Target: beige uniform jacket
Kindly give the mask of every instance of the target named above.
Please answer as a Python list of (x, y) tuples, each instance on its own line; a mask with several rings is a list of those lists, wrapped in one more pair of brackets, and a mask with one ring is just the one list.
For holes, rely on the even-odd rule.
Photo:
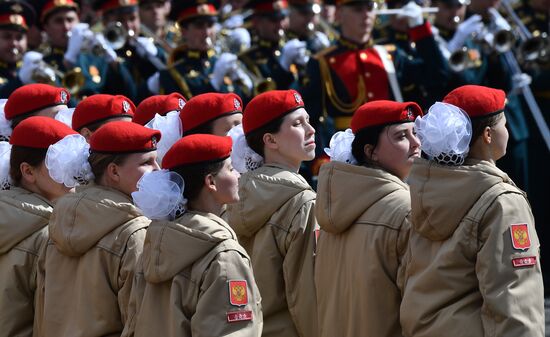
[(47, 225), (53, 208), (47, 200), (36, 194), (21, 188), (13, 187), (8, 191), (0, 191), (0, 336), (4, 337), (13, 336), (32, 336), (35, 302), (38, 257), (40, 252), (44, 247), (47, 241)]
[(187, 212), (174, 222), (154, 220), (147, 231), (143, 254), (135, 278), (130, 303), (130, 318), (125, 330), (124, 336), (202, 337), (211, 336), (260, 337), (262, 328), (261, 298), (253, 276), (250, 260), (244, 249), (237, 243), (235, 233), (222, 219), (212, 214)]
[(320, 168), (316, 209), (316, 214), (321, 230), (317, 248), (315, 272), (319, 317), (319, 337), (397, 337), (402, 335), (399, 319), (399, 309), (401, 300), (402, 262), (410, 229), (409, 217), (410, 211), (410, 196), (408, 186), (397, 177), (381, 169), (358, 166), (337, 162), (330, 162)]
[(493, 336), (504, 337), (544, 337), (543, 287), (539, 257), (539, 243), (530, 206), (523, 192), (516, 187), (506, 174), (489, 162), (469, 160), (464, 166), (441, 166), (419, 158), (414, 164), (409, 178), (412, 206), (412, 223), (407, 260), (405, 286), (401, 309), (401, 320), (405, 336), (426, 337), (438, 336), (471, 337)]
[(313, 276), (316, 221), (314, 215), (315, 192), (300, 175), (280, 166), (272, 165), (265, 165), (257, 169), (242, 175), (239, 182), (239, 191), (240, 201), (236, 204), (229, 205), (227, 211), (228, 222), (236, 232), (240, 242), (251, 257), (254, 273), (262, 298), (262, 308), (264, 320), (263, 337), (282, 336), (288, 337), (297, 336), (305, 337), (316, 336), (317, 320), (315, 290)]
[(40, 276), (39, 286), (41, 291), (36, 325), (40, 336), (53, 337), (83, 337), (120, 336), (127, 318), (127, 307), (137, 260), (142, 251), (146, 230), (150, 220), (142, 216), (129, 197), (116, 190), (100, 186), (90, 186), (80, 192), (62, 197), (57, 202), (49, 224), (50, 239), (44, 257), (45, 274)]

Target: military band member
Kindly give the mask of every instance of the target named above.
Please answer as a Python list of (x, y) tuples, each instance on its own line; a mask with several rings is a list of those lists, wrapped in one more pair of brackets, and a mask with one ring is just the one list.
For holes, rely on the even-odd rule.
[(176, 48), (169, 57), (167, 69), (161, 71), (148, 78), (146, 86), (142, 88), (141, 98), (154, 94), (163, 94), (169, 92), (179, 92), (187, 99), (199, 94), (214, 91), (223, 92), (250, 93), (252, 88), (252, 81), (236, 64), (237, 58), (234, 54), (225, 53), (217, 56), (214, 48), (215, 32), (214, 25), (217, 21), (218, 12), (214, 6), (202, 0), (173, 3), (171, 14), (171, 18), (178, 22), (182, 36), (183, 44)]
[[(394, 45), (383, 46), (373, 45), (372, 32), (376, 15), (377, 2), (368, 0), (338, 0), (336, 14), (341, 30), (341, 35), (336, 45), (330, 47), (312, 57), (308, 65), (308, 80), (303, 92), (306, 105), (311, 114), (312, 122), (317, 128), (318, 158), (322, 158), (322, 149), (328, 145), (330, 137), (337, 131), (348, 128), (353, 114), (359, 106), (368, 101), (384, 99), (393, 99), (399, 101), (407, 98), (407, 92), (401, 92), (401, 88), (425, 84), (427, 86), (441, 85), (447, 79), (446, 63), (431, 32), (430, 24), (424, 21), (420, 7), (411, 1), (403, 9), (403, 15), (407, 17), (408, 33), (411, 41), (415, 42), (418, 57), (411, 59), (407, 55)], [(312, 172), (314, 176), (317, 166), (314, 162)]]
[[(23, 55), (27, 50), (27, 32), (30, 26), (34, 24), (35, 17), (35, 13), (31, 6), (26, 1), (2, 1), (0, 4), (0, 87), (4, 86), (8, 81), (17, 78), (17, 73)], [(0, 93), (0, 97), (7, 98), (12, 90), (6, 93)]]
[(316, 30), (318, 26), (320, 12), (322, 7), (321, 0), (289, 0), (289, 25), (286, 33), (287, 39), (297, 39), (301, 41), (305, 41), (307, 49), (312, 55), (330, 46), (330, 41), (323, 31)]
[(179, 43), (180, 35), (175, 24), (167, 19), (170, 13), (170, 1), (166, 0), (139, 0), (139, 15), (142, 25), (142, 30), (147, 29), (156, 36), (155, 46), (159, 49), (159, 56), (165, 61), (172, 49)]
[(305, 53), (306, 47), (306, 43), (295, 40), (285, 48), (284, 32), (288, 26), (288, 2), (285, 0), (254, 0), (249, 2), (247, 6), (253, 10), (251, 31), (252, 39), (252, 47), (247, 51), (239, 55), (240, 60), (245, 64), (249, 71), (253, 73), (257, 78), (268, 83), (263, 84), (265, 88), (257, 88), (256, 93), (274, 89), (285, 90), (298, 85), (297, 78), (298, 74), (295, 64), (300, 58), (300, 53)]

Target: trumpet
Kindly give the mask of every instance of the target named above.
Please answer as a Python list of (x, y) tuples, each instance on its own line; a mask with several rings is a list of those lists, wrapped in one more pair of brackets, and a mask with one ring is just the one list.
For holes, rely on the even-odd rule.
[(493, 50), (499, 53), (504, 53), (512, 49), (516, 41), (515, 36), (510, 25), (498, 12), (495, 8), (489, 8), (489, 12), (491, 20), (489, 24), (485, 26), (481, 34), (480, 34), (474, 38), (487, 52)]
[(550, 43), (548, 35), (544, 32), (543, 34), (536, 36), (531, 37), (521, 43), (518, 49), (518, 61), (521, 63), (542, 62), (546, 62), (550, 60)]
[(59, 79), (63, 87), (67, 89), (73, 95), (79, 91), (84, 85), (85, 79), (81, 69), (82, 68), (76, 67), (64, 73), (54, 68), (42, 60), (40, 67), (36, 68), (33, 72), (31, 76), (32, 80), (37, 83), (41, 83), (45, 84), (56, 85), (56, 80)]
[(455, 72), (460, 72), (472, 68), (478, 67), (480, 62), (479, 55), (475, 57), (474, 53), (478, 52), (470, 50), (466, 47), (461, 47), (463, 48), (457, 50), (450, 55), (448, 62), (451, 69)]

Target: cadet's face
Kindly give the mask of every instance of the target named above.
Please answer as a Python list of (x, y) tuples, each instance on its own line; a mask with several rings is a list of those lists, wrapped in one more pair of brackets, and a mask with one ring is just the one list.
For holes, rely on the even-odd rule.
[(117, 170), (119, 178), (117, 189), (126, 194), (129, 195), (137, 190), (137, 183), (142, 176), (146, 173), (158, 170), (160, 169), (156, 160), (157, 156), (157, 151), (150, 151), (152, 152), (140, 153), (135, 153), (128, 155), (128, 156), (122, 165), (117, 166)]
[(233, 127), (242, 123), (242, 114), (238, 113), (236, 114), (228, 115), (217, 119), (213, 122), (212, 129), (212, 134), (220, 136), (226, 136), (229, 131)]
[(224, 162), (222, 169), (213, 175), (216, 186), (216, 190), (215, 197), (217, 202), (221, 204), (230, 204), (239, 201), (238, 186), (238, 180), (240, 175), (232, 166), (230, 158), (227, 158)]
[(420, 142), (416, 135), (413, 122), (387, 126), (381, 133), (377, 144), (372, 153), (372, 159), (389, 172), (395, 175), (401, 179), (405, 179), (408, 175), (414, 159), (420, 156)]
[(506, 127), (506, 118), (503, 112), (498, 122), (495, 126), (491, 127), (491, 139), (492, 137), (491, 147), (492, 157), (495, 161), (501, 158), (506, 154), (506, 150), (509, 137), (508, 131)]
[(337, 7), (336, 18), (340, 24), (342, 35), (346, 38), (359, 43), (366, 43), (370, 37), (375, 21), (374, 3), (360, 3), (356, 5), (342, 5)]
[(141, 22), (148, 27), (152, 29), (162, 27), (166, 24), (166, 16), (168, 15), (167, 8), (164, 1), (159, 1), (157, 2), (149, 2), (139, 7), (139, 14)]
[(56, 47), (65, 48), (68, 42), (68, 35), (67, 33), (71, 30), (73, 26), (80, 22), (77, 13), (73, 10), (68, 9), (58, 11), (49, 17), (47, 21), (44, 24), (43, 28), (47, 35), (50, 42), (52, 46)]
[(26, 33), (17, 30), (5, 29), (0, 29), (0, 62), (11, 63), (9, 64), (15, 63), (21, 59), (23, 54), (27, 51), (27, 40)]
[(38, 193), (47, 199), (53, 202), (62, 196), (70, 192), (74, 192), (74, 188), (69, 188), (62, 184), (58, 183), (51, 178), (48, 170), (45, 164), (45, 160), (39, 165), (41, 166), (36, 167), (35, 183)]
[(258, 36), (262, 39), (269, 41), (275, 42), (279, 41), (282, 36), (284, 31), (284, 27), (288, 25), (288, 17), (283, 18), (260, 16), (254, 19), (254, 26), (257, 32)]
[(449, 30), (455, 30), (459, 23), (461, 23), (464, 19), (466, 11), (466, 6), (462, 5), (457, 6), (451, 5), (445, 3), (440, 1), (438, 5), (439, 10), (435, 17), (435, 23), (439, 26)]
[(215, 33), (214, 27), (214, 23), (210, 21), (204, 20), (200, 20), (188, 24), (181, 27), (182, 36), (186, 43), (189, 49), (197, 50), (202, 51), (206, 51), (212, 47), (213, 40)]
[(315, 131), (309, 122), (309, 116), (303, 107), (285, 116), (279, 132), (272, 134), (276, 147), (277, 152), (285, 162), (280, 163), (293, 168), (299, 168), (302, 161), (312, 160), (315, 156)]

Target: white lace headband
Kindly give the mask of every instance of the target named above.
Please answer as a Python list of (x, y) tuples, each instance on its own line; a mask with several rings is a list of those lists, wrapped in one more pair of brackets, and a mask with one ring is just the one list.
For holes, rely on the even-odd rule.
[(159, 130), (162, 136), (160, 141), (157, 144), (157, 162), (161, 164), (163, 158), (173, 144), (179, 140), (182, 136), (182, 124), (179, 115), (179, 111), (172, 111), (163, 116), (156, 113), (154, 118), (144, 126), (151, 129)]
[(90, 165), (88, 161), (90, 147), (84, 137), (79, 134), (73, 134), (63, 138), (63, 139), (48, 147), (45, 160), (45, 164), (52, 179), (57, 182), (71, 188), (80, 185), (85, 185), (94, 178)]
[(7, 100), (8, 99), (0, 99), (0, 136), (3, 140), (7, 141), (9, 140), (12, 133), (11, 122), (5, 118), (5, 113), (4, 108), (6, 104)]
[(248, 146), (245, 135), (243, 130), (242, 125), (236, 125), (228, 132), (228, 136), (232, 137), (233, 145), (231, 155), (232, 166), (241, 174), (242, 174), (248, 171), (252, 171), (262, 166), (264, 161), (262, 156), (258, 154)]
[(5, 141), (1, 141), (0, 144), (0, 190), (8, 190), (12, 184), (11, 178), (9, 174), (10, 166), (11, 144)]
[(324, 149), (325, 153), (330, 157), (331, 161), (337, 161), (355, 165), (357, 164), (357, 160), (352, 153), (352, 144), (355, 137), (351, 129), (348, 128), (344, 131), (340, 131), (335, 133), (332, 137), (329, 144), (329, 148)]
[(429, 112), (424, 116), (416, 119), (415, 124), (417, 135), (421, 142), (421, 149), (427, 155), (429, 159), (444, 165), (462, 165), (468, 154), (470, 141), (472, 137), (472, 127), (471, 122), (467, 114), (462, 109), (450, 104), (437, 102), (429, 108)]

